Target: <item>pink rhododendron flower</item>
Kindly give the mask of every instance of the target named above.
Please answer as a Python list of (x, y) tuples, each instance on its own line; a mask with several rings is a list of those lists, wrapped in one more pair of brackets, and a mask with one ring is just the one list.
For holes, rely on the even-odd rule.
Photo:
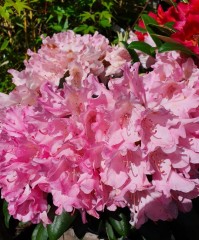
[(106, 76), (117, 74), (121, 72), (121, 68), (126, 62), (130, 62), (131, 58), (128, 52), (125, 48), (117, 46), (113, 47), (109, 45), (108, 39), (96, 32), (93, 36), (87, 34), (83, 36), (76, 34), (72, 31), (68, 31), (62, 33), (54, 34), (52, 38), (49, 37), (43, 38), (43, 43), (37, 54), (29, 50), (28, 54), (31, 58), (25, 62), (26, 69), (20, 72), (15, 70), (8, 71), (13, 75), (13, 81), (16, 86), (24, 85), (28, 88), (37, 92), (42, 84), (47, 81), (52, 82), (54, 85), (59, 86), (61, 78), (69, 84), (79, 87), (83, 84), (83, 80), (91, 73), (101, 78), (101, 81), (104, 81)]
[(51, 38), (47, 37), (38, 53), (30, 53), (31, 57), (22, 72), (12, 71), (14, 83), (18, 86), (8, 95), (1, 94), (2, 103), (0, 109), (0, 185), (2, 197), (7, 201), (10, 214), (22, 221), (42, 222), (46, 224), (50, 224), (49, 213), (48, 196), (52, 196), (52, 202), (56, 208), (55, 214), (60, 215), (63, 211), (72, 212), (77, 209), (81, 212), (84, 222), (86, 213), (99, 219), (99, 213), (106, 208), (111, 211), (115, 211), (119, 207), (128, 207), (131, 212), (131, 223), (139, 228), (148, 218), (154, 221), (176, 219), (179, 210), (185, 212), (191, 210), (191, 200), (199, 196), (199, 176), (198, 172), (199, 158), (199, 71), (192, 59), (182, 56), (177, 52), (173, 52), (157, 54), (151, 72), (139, 75), (139, 63), (131, 64), (129, 56), (124, 48), (109, 46), (107, 39), (97, 33), (93, 36), (88, 35), (82, 36), (70, 32), (57, 34)]

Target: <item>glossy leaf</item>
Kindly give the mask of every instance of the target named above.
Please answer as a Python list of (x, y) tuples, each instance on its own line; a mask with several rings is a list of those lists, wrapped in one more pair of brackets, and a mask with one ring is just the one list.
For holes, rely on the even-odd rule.
[(162, 44), (161, 40), (158, 38), (152, 35), (153, 34), (155, 33), (150, 27), (149, 25), (151, 24), (155, 25), (159, 25), (158, 24), (155, 19), (154, 19), (146, 14), (144, 14), (141, 16), (147, 31), (151, 36), (157, 47), (160, 47)]
[(56, 240), (63, 235), (63, 233), (69, 229), (73, 221), (75, 220), (76, 214), (72, 215), (70, 213), (64, 212), (61, 215), (57, 216), (55, 216), (53, 223), (47, 226), (47, 229), (49, 237), (50, 240)]
[(105, 225), (106, 229), (106, 232), (109, 240), (117, 240), (117, 239), (114, 233), (113, 229), (111, 225), (107, 220)]
[(136, 24), (134, 28), (134, 30), (139, 32), (146, 33), (147, 33), (147, 30), (144, 28), (143, 28)]
[(174, 6), (175, 8), (176, 6), (177, 5), (175, 1), (171, 0), (162, 0), (165, 2), (169, 4)]
[(8, 211), (8, 204), (4, 199), (3, 206), (3, 210), (4, 218), (4, 222), (6, 227), (9, 228), (9, 223), (11, 216)]
[(191, 50), (184, 46), (178, 43), (175, 43), (168, 42), (164, 43), (161, 47), (160, 46), (158, 50), (160, 53), (170, 51), (180, 51), (186, 54), (191, 55), (195, 55)]
[(111, 224), (113, 228), (119, 235), (124, 237), (128, 235), (130, 229), (130, 225), (126, 217), (123, 213), (120, 213), (119, 215), (119, 219), (121, 220), (116, 219), (112, 217), (109, 217), (109, 221)]
[(169, 36), (174, 33), (175, 33), (175, 30), (166, 26), (162, 25), (152, 24), (148, 24), (149, 27), (157, 34), (159, 34)]
[(151, 46), (148, 44), (144, 42), (136, 41), (131, 42), (128, 46), (128, 48), (133, 49), (131, 48), (138, 50), (139, 50), (149, 55), (154, 56), (154, 54), (152, 52), (152, 46)]
[(156, 36), (157, 37), (161, 40), (165, 42), (176, 43), (176, 42), (173, 38), (161, 35), (155, 34), (151, 34), (152, 36)]
[(31, 240), (46, 240), (48, 239), (48, 235), (47, 228), (45, 228), (41, 223), (37, 225), (34, 230), (32, 234), (32, 236)]
[(129, 47), (129, 44), (124, 41), (121, 41), (121, 42), (128, 51), (132, 58), (133, 62), (139, 62), (140, 61), (138, 55), (134, 49), (134, 48)]

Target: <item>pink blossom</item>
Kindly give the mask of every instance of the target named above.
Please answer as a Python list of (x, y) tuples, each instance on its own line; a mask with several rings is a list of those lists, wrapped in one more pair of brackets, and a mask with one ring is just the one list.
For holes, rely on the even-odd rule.
[(139, 227), (149, 219), (156, 221), (177, 218), (178, 210), (186, 212), (190, 210), (192, 199), (198, 197), (199, 182), (198, 178), (199, 154), (199, 88), (198, 69), (192, 60), (183, 56), (176, 52), (157, 54), (151, 72), (139, 74), (139, 63), (129, 64), (129, 54), (122, 48), (109, 46), (106, 38), (97, 33), (93, 36), (88, 35), (82, 36), (70, 32), (57, 34), (50, 38), (43, 39), (43, 44), (38, 53), (30, 53), (31, 57), (26, 64), (26, 68), (21, 72), (13, 71), (14, 81), (17, 86), (9, 95), (1, 94), (2, 103), (0, 109), (0, 185), (2, 196), (8, 203), (10, 214), (22, 221), (42, 222), (46, 224), (50, 223), (48, 216), (48, 196), (52, 195), (52, 201), (56, 208), (56, 214), (60, 215), (63, 211), (72, 212), (77, 209), (81, 212), (84, 220), (86, 213), (99, 219), (99, 213), (106, 208), (111, 211), (115, 211), (119, 207), (128, 207), (131, 212), (131, 224)]

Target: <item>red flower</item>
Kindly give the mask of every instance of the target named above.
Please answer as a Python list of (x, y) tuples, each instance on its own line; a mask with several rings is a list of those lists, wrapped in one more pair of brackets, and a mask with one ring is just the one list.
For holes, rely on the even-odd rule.
[(197, 0), (189, 0), (189, 4), (183, 3), (182, 2), (177, 5), (177, 7), (171, 6), (168, 10), (164, 12), (161, 6), (158, 7), (158, 10), (157, 15), (151, 15), (160, 25), (164, 24), (168, 22), (174, 22), (174, 26), (173, 26), (176, 31), (176, 33), (171, 34), (171, 38), (172, 38), (191, 49), (195, 53), (199, 54), (199, 23), (198, 25), (199, 19), (199, 1)]

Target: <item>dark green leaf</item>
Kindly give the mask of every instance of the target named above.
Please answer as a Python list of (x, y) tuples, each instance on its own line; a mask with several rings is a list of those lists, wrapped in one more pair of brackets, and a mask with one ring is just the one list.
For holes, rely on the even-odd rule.
[(191, 51), (191, 50), (184, 46), (178, 43), (175, 43), (168, 42), (164, 43), (161, 47), (160, 46), (158, 50), (160, 53), (170, 51), (180, 51), (186, 54), (191, 55), (197, 55), (195, 54)]
[(48, 239), (48, 235), (47, 228), (45, 228), (41, 223), (37, 225), (34, 230), (32, 234), (31, 240), (46, 240)]
[(123, 41), (121, 42), (128, 51), (131, 56), (133, 60), (133, 62), (139, 62), (140, 61), (138, 55), (134, 49), (130, 47), (129, 48), (129, 44)]
[(167, 24), (166, 22), (164, 26), (169, 27), (167, 28), (173, 29), (174, 23), (175, 22), (167, 22)]
[(113, 229), (111, 225), (107, 220), (106, 222), (106, 226), (105, 224), (106, 228), (106, 232), (109, 240), (117, 240), (117, 238), (115, 236)]
[(169, 36), (174, 33), (175, 33), (175, 29), (174, 31), (173, 29), (166, 26), (163, 26), (162, 24), (162, 26), (154, 24), (148, 24), (148, 25), (153, 31), (154, 32), (157, 34)]
[(147, 30), (146, 29), (141, 27), (137, 25), (135, 25), (134, 30), (139, 31), (137, 32), (147, 33)]
[(174, 6), (175, 7), (178, 5), (172, 0), (162, 0), (165, 2), (169, 4)]
[(154, 56), (152, 49), (153, 49), (152, 46), (151, 46), (148, 44), (144, 42), (137, 41), (133, 41), (135, 42), (131, 42), (128, 46), (128, 50), (130, 47), (130, 49), (134, 49), (139, 50), (149, 55)]
[(8, 211), (8, 203), (4, 200), (3, 204), (3, 208), (4, 220), (6, 227), (9, 228), (9, 223), (11, 216)]
[(146, 28), (148, 24), (153, 24), (158, 25), (157, 21), (153, 18), (151, 17), (147, 14), (142, 14), (141, 17), (144, 23), (144, 24)]
[(130, 230), (130, 225), (126, 217), (123, 213), (120, 213), (119, 216), (120, 220), (116, 219), (112, 218), (114, 217), (109, 217), (109, 220), (113, 228), (119, 235), (124, 237), (127, 236)]
[(55, 216), (53, 223), (47, 226), (48, 235), (50, 240), (56, 240), (62, 236), (64, 232), (68, 230), (70, 227), (73, 221), (75, 220), (76, 214), (72, 215), (66, 212), (64, 212), (59, 216)]
[(152, 36), (156, 36), (157, 37), (163, 41), (165, 42), (176, 43), (176, 42), (173, 38), (161, 35), (155, 34), (151, 34)]
[(156, 33), (149, 27), (149, 23), (150, 24), (158, 25), (159, 24), (155, 21), (156, 20), (146, 14), (143, 14), (142, 17), (142, 19), (145, 25), (147, 31), (151, 36), (157, 47), (159, 47), (163, 44), (162, 43), (160, 39), (156, 37), (151, 35), (151, 34)]

